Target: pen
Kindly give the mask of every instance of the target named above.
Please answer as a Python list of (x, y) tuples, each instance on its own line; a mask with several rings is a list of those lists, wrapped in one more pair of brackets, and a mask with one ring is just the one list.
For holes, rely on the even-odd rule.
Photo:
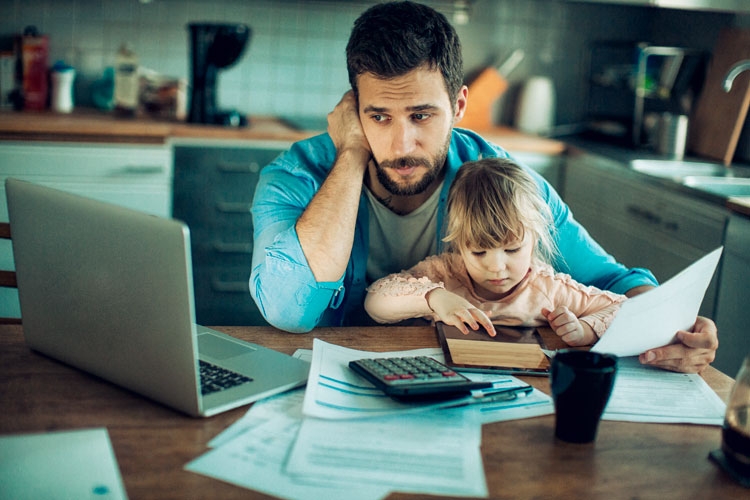
[(479, 400), (478, 402), (500, 401), (506, 399), (513, 399), (519, 396), (528, 394), (533, 391), (533, 387), (529, 385), (516, 387), (495, 390), (480, 390), (472, 392), (472, 397)]
[(473, 391), (470, 397), (457, 402), (454, 406), (464, 406), (474, 404), (480, 404), (505, 401), (510, 401), (515, 399), (522, 395), (526, 395), (533, 391), (533, 387), (529, 385), (526, 386), (516, 387), (498, 390), (496, 391)]

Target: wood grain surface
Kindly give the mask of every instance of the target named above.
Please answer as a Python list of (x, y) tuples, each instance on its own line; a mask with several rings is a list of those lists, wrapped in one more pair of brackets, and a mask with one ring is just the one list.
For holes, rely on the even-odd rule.
[[(0, 399), (4, 407), (0, 415), (0, 434), (4, 434), (100, 427), (107, 427), (130, 499), (269, 499), (266, 495), (183, 470), (185, 464), (207, 451), (207, 442), (246, 413), (247, 406), (207, 419), (189, 418), (118, 387), (29, 350), (23, 342), (22, 327), (4, 325), (0, 327)], [(553, 415), (483, 425), (481, 453), (491, 499), (557, 498), (747, 498), (747, 492), (707, 459), (708, 452), (718, 447), (722, 436), (718, 426), (650, 424), (602, 421), (596, 443), (581, 445), (564, 443), (554, 439), (554, 419)], [(290, 334), (267, 327), (218, 327), (231, 335), (289, 353), (298, 348), (311, 348), (314, 337), (339, 345), (373, 351), (389, 351), (438, 346), (434, 327), (390, 327), (362, 328), (319, 328), (308, 334)], [(711, 367), (702, 375), (725, 401), (734, 381)], [(548, 380), (543, 377), (524, 377), (533, 385), (548, 394)], [(437, 497), (392, 493), (388, 500)]]
[(750, 72), (745, 72), (736, 77), (730, 93), (724, 92), (723, 81), (730, 68), (739, 61), (750, 58), (750, 30), (735, 28), (725, 28), (720, 33), (714, 48), (703, 89), (690, 116), (690, 122), (687, 149), (699, 156), (721, 161), (727, 166), (731, 163), (750, 104)]

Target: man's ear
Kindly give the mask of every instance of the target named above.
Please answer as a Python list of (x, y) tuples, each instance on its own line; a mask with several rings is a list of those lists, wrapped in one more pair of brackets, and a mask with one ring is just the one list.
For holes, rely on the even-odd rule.
[(458, 93), (455, 105), (455, 113), (453, 119), (453, 123), (454, 125), (460, 121), (463, 117), (467, 108), (468, 96), (468, 87), (464, 85), (461, 88)]

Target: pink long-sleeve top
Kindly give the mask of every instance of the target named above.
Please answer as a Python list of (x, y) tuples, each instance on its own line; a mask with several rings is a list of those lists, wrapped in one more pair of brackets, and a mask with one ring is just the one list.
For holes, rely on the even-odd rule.
[(379, 323), (391, 323), (411, 318), (438, 319), (428, 305), (425, 295), (432, 289), (443, 288), (462, 297), (487, 314), (492, 322), (499, 325), (516, 326), (544, 326), (549, 323), (542, 314), (542, 309), (554, 310), (557, 306), (565, 306), (582, 321), (590, 325), (599, 338), (611, 323), (625, 296), (583, 285), (572, 279), (569, 275), (555, 272), (550, 265), (539, 263), (533, 264), (526, 276), (509, 295), (499, 300), (491, 301), (482, 298), (476, 293), (473, 283), (459, 254), (445, 253), (440, 255), (429, 257), (407, 271), (389, 275), (374, 282), (368, 289), (365, 306), (369, 314)]

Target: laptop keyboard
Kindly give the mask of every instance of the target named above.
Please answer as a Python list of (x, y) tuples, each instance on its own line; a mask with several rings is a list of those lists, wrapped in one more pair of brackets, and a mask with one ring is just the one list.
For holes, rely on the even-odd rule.
[(254, 380), (251, 378), (232, 371), (201, 360), (199, 360), (201, 387), (202, 394), (206, 395), (240, 385)]

